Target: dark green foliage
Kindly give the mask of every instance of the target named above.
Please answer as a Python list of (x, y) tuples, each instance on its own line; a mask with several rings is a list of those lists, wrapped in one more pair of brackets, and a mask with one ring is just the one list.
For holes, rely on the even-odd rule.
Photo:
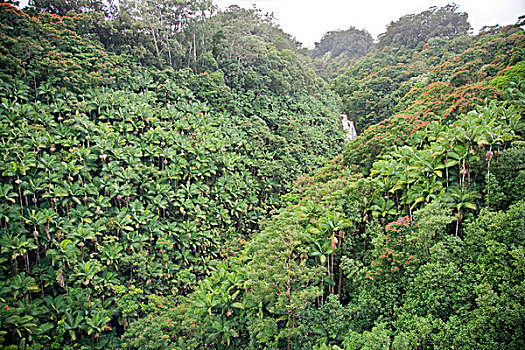
[[(291, 205), (273, 217), (262, 232), (254, 236), (242, 256), (248, 270), (240, 270), (238, 265), (230, 265), (231, 273), (246, 276), (245, 290), (235, 295), (245, 312), (228, 322), (238, 325), (239, 339), (229, 347), (258, 349), (263, 341), (268, 348), (324, 349), (453, 348), (520, 348), (523, 330), (522, 264), (523, 204), (518, 197), (498, 202), (504, 211), (494, 212), (487, 207), (483, 195), (495, 198), (493, 180), (500, 172), (516, 173), (520, 171), (519, 160), (510, 164), (508, 156), (521, 147), (523, 128), (520, 99), (509, 99), (500, 103), (491, 102), (463, 115), (449, 125), (435, 121), (412, 133), (406, 146), (396, 148), (375, 160), (369, 177), (356, 177), (337, 159), (315, 174), (301, 179), (293, 191), (282, 198)], [(229, 294), (216, 287), (209, 289), (220, 299)], [(300, 291), (309, 287), (322, 288), (322, 292)], [(210, 318), (199, 312), (205, 325)], [(507, 164), (504, 171), (497, 164)], [(242, 343), (246, 336), (253, 341)], [(251, 327), (243, 325), (247, 319)]]
[[(484, 32), (475, 39), (434, 37), (417, 49), (386, 50), (363, 58), (336, 80), (335, 87), (347, 104), (362, 100), (363, 104), (350, 109), (371, 124), (386, 117), (383, 122), (371, 126), (339, 157), (311, 176), (301, 178), (283, 199), (290, 206), (273, 216), (262, 232), (255, 235), (241, 257), (249, 269), (256, 267), (256, 273), (247, 273), (236, 264), (230, 266), (230, 274), (246, 277), (246, 289), (235, 295), (244, 312), (228, 322), (237, 325), (238, 335), (229, 348), (285, 348), (304, 349), (511, 348), (520, 349), (523, 330), (522, 269), (523, 248), (519, 238), (523, 231), (521, 194), (522, 190), (523, 84), (518, 80), (506, 82), (506, 93), (485, 85), (520, 53), (523, 47), (523, 32), (511, 26), (491, 34)], [(231, 294), (213, 286), (208, 290), (220, 299)], [(198, 312), (202, 325), (217, 316)], [(352, 88), (338, 90), (344, 83), (354, 84)], [(367, 94), (379, 96), (384, 104), (370, 98)], [(205, 338), (195, 344), (211, 344)], [(375, 119), (374, 111), (380, 111), (382, 117)], [(195, 301), (190, 300), (189, 309), (194, 309)], [(321, 289), (312, 294), (308, 287)], [(237, 315), (224, 310), (221, 315)], [(356, 90), (367, 96), (356, 96)], [(365, 175), (354, 175), (360, 169)], [(214, 275), (213, 284), (220, 286)], [(391, 116), (396, 110), (404, 113)], [(351, 97), (344, 91), (354, 91)], [(205, 335), (211, 333), (202, 326)]]
[[(493, 33), (481, 32), (477, 37), (469, 37), (462, 31), (449, 35), (441, 34), (429, 37), (421, 36), (415, 46), (398, 45), (381, 47), (380, 42), (378, 47), (362, 59), (351, 65), (333, 79), (333, 89), (343, 98), (344, 108), (350, 119), (354, 121), (359, 132), (364, 132), (368, 126), (384, 122), (393, 116), (416, 117), (422, 122), (436, 118), (444, 113), (444, 117), (454, 117), (469, 110), (486, 97), (493, 97), (494, 90), (487, 89), (483, 83), (503, 71), (502, 76), (497, 78), (491, 85), (497, 84), (502, 89), (506, 89), (502, 79), (508, 80), (512, 76), (519, 75), (519, 67), (509, 69), (508, 64), (513, 65), (523, 59), (523, 31), (516, 26), (508, 26)], [(460, 16), (454, 7), (446, 7), (438, 10), (434, 8), (429, 13), (444, 11), (447, 15), (431, 15), (436, 21), (450, 16)], [(410, 36), (400, 34), (399, 38), (405, 38)], [(413, 18), (414, 23), (419, 23), (419, 19)]]
[(525, 197), (525, 146), (522, 141), (518, 141), (510, 148), (502, 151), (495, 159), (493, 167), (493, 177), (490, 181), (493, 181), (497, 187), (492, 192), (487, 194), (491, 198), (488, 200), (496, 202), (493, 207), (501, 209), (507, 207), (509, 203), (512, 203)]
[[(353, 146), (344, 151), (347, 164), (359, 165), (359, 170), (367, 175), (376, 157), (406, 143), (409, 136), (432, 121), (438, 121), (444, 118), (453, 120), (462, 113), (468, 112), (487, 99), (501, 99), (517, 100), (522, 99), (519, 86), (514, 81), (509, 84), (514, 87), (508, 91), (515, 91), (511, 97), (486, 84), (493, 78), (490, 74), (496, 74), (506, 66), (520, 51), (524, 44), (524, 33), (512, 26), (506, 28), (493, 36), (484, 33), (471, 43), (472, 47), (444, 61), (429, 73), (420, 73), (418, 77), (401, 83), (400, 88), (393, 84), (396, 90), (388, 92), (375, 92), (368, 83), (379, 79), (378, 75), (389, 75), (396, 71), (390, 66), (368, 75), (367, 71), (359, 72), (367, 67), (359, 62), (349, 69), (346, 73), (335, 80), (335, 89), (342, 95), (345, 105), (362, 104), (353, 109), (348, 110), (348, 114), (357, 122), (358, 127), (361, 122), (366, 124), (381, 120), (378, 124), (371, 125), (362, 132), (359, 139), (353, 142)], [(371, 55), (365, 57), (361, 62), (368, 60), (379, 60), (384, 65), (393, 59), (399, 60), (401, 56), (383, 53), (375, 56)], [(378, 119), (379, 101), (392, 100), (392, 109), (383, 109)], [(416, 67), (422, 64), (420, 54), (414, 51), (409, 62)], [(469, 78), (461, 83), (458, 79), (460, 75)], [(377, 96), (367, 100), (362, 100), (365, 96)], [(497, 52), (496, 56), (488, 55), (489, 51)], [(356, 72), (357, 78), (349, 73)], [(378, 59), (383, 56), (383, 61)], [(521, 108), (519, 103), (516, 108)]]
[[(507, 348), (517, 349), (522, 348), (525, 344), (524, 340), (525, 328), (523, 324), (524, 300), (524, 285), (517, 281), (523, 281), (524, 277), (523, 255), (524, 253), (523, 240), (525, 233), (525, 220), (523, 214), (525, 210), (525, 205), (523, 201), (519, 201), (504, 212), (482, 212), (477, 221), (466, 227), (465, 248), (468, 252), (464, 258), (465, 272), (468, 280), (477, 280), (474, 288), (475, 305), (472, 311), (473, 317), (464, 321), (454, 342), (459, 345), (466, 348), (482, 348), (487, 349), (502, 345)], [(468, 340), (460, 337), (467, 332), (471, 335)]]
[(312, 54), (313, 57), (321, 57), (328, 53), (330, 53), (331, 58), (335, 58), (344, 54), (345, 59), (352, 59), (361, 57), (367, 54), (370, 49), (372, 48), (373, 40), (370, 34), (364, 30), (359, 30), (353, 27), (345, 30), (327, 32), (316, 46)]
[(381, 49), (387, 46), (400, 47), (411, 49), (423, 44), (433, 37), (449, 38), (467, 34), (470, 28), (467, 18), (467, 13), (457, 13), (458, 5), (448, 5), (441, 8), (433, 7), (421, 13), (408, 15), (402, 17), (398, 20), (389, 24), (385, 33), (379, 36), (379, 41), (378, 46)]
[[(280, 196), (288, 191), (297, 176), (317, 167), (339, 152), (343, 134), (339, 127), (338, 99), (312, 71), (295, 82), (297, 74), (308, 71), (293, 51), (268, 50), (275, 61), (275, 75), (269, 83), (264, 77), (272, 72), (258, 69), (254, 61), (245, 67), (253, 71), (254, 80), (266, 82), (257, 90), (246, 92), (242, 84), (224, 85), (231, 74), (230, 68), (197, 74), (188, 69), (176, 71), (155, 60), (161, 69), (142, 64), (131, 54), (141, 46), (131, 43), (130, 54), (108, 52), (89, 29), (94, 22), (93, 12), (61, 16), (47, 13), (28, 15), (5, 3), (0, 8), (2, 21), (1, 66), (0, 114), (1, 162), (0, 235), (1, 345), (37, 348), (157, 348), (182, 343), (193, 347), (195, 314), (172, 309), (224, 260), (243, 249), (243, 242), (258, 230), (260, 221), (280, 205)], [(221, 341), (225, 348), (238, 333), (227, 322), (204, 341)], [(201, 60), (200, 65), (218, 69), (213, 57)], [(290, 63), (288, 76), (280, 73)], [(256, 49), (245, 48), (244, 56)], [(257, 20), (246, 15), (249, 24)], [(177, 339), (183, 334), (189, 342)], [(260, 37), (263, 46), (271, 45)], [(179, 324), (174, 330), (174, 317)], [(188, 314), (194, 322), (186, 322)]]
[(313, 305), (307, 308), (304, 312), (300, 314), (298, 321), (304, 330), (304, 334), (297, 337), (295, 349), (312, 349), (317, 344), (339, 344), (344, 340), (344, 336), (348, 333), (348, 325), (352, 315), (351, 311), (343, 306), (338, 300), (336, 295), (328, 295), (327, 301), (321, 307), (317, 308)]
[[(319, 48), (339, 55), (333, 66), (350, 66), (333, 84), (351, 115), (365, 130), (341, 155), (340, 100), (314, 72), (297, 43), (273, 24), (273, 17), (234, 6), (216, 15), (210, 1), (128, 1), (121, 2), (120, 10), (92, 8), (93, 2), (38, 2), (38, 7), (22, 12), (7, 4), (0, 5), (0, 243), (0, 347), (7, 349), (416, 349), (524, 349), (524, 186), (525, 86), (522, 75), (524, 35), (519, 26), (493, 27), (472, 38), (464, 36), (469, 24), (454, 5), (404, 17), (390, 25), (375, 51), (360, 59), (338, 52), (348, 36), (364, 53), (370, 36), (355, 29), (327, 34)], [(66, 17), (44, 11), (70, 11)]]
[(212, 39), (208, 60), (213, 56), (219, 70), (223, 72), (226, 84), (231, 87), (253, 92), (258, 96), (271, 92), (283, 95), (294, 95), (305, 90), (310, 94), (319, 94), (318, 88), (324, 84), (310, 67), (306, 65), (307, 57), (303, 57), (297, 50), (299, 44), (288, 35), (273, 25), (273, 16), (263, 15), (258, 10), (246, 10), (232, 5), (224, 12), (219, 13), (208, 21), (208, 25)]

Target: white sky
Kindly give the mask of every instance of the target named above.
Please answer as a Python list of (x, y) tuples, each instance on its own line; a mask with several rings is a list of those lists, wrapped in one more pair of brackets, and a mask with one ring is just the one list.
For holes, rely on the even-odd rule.
[(254, 4), (265, 12), (273, 12), (280, 27), (286, 32), (293, 36), (306, 47), (312, 48), (315, 42), (320, 40), (324, 33), (332, 30), (347, 29), (351, 26), (369, 31), (374, 38), (385, 31), (387, 25), (404, 15), (421, 12), (432, 6), (441, 7), (453, 2), (459, 5), (459, 11), (468, 13), (470, 23), (476, 33), (482, 26), (499, 24), (503, 25), (516, 23), (520, 15), (525, 15), (525, 0), (383, 0), (213, 0), (214, 4), (223, 10), (230, 5), (235, 4), (247, 8), (252, 8)]

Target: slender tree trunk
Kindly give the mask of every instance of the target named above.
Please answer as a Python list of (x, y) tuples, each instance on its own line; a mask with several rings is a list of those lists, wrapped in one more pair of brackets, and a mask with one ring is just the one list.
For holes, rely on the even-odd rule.
[(464, 158), (463, 161), (463, 165), (461, 182), (461, 186), (463, 186), (465, 181), (465, 177), (467, 176), (468, 183), (467, 184), (468, 188), (470, 185), (470, 174), (468, 169), (468, 165), (466, 162), (466, 158)]
[[(288, 305), (292, 305), (291, 298), (291, 282), (289, 279), (286, 284), (287, 288), (287, 293)], [(287, 319), (288, 323), (287, 321), (288, 326), (292, 321), (292, 328), (294, 328), (293, 313), (293, 309), (289, 309), (288, 311)], [(291, 350), (291, 338), (289, 334), (287, 337), (287, 350)]]
[(493, 154), (492, 150), (492, 146), (491, 145), (488, 153), (487, 151), (487, 158), (488, 162), (487, 169), (487, 197), (489, 201), (489, 207), (490, 205), (490, 172), (491, 162)]
[(194, 28), (192, 32), (193, 48), (193, 53), (194, 65), (195, 65), (197, 60), (196, 43), (196, 36)]
[[(338, 298), (341, 303), (342, 286), (342, 282), (343, 276), (341, 267), (339, 264), (338, 269), (339, 267), (338, 286), (337, 288)], [(342, 230), (339, 231), (339, 236), (338, 247), (341, 248), (343, 239), (344, 239), (344, 231)]]
[[(328, 275), (329, 279), (331, 277), (330, 264), (330, 254), (328, 254), (326, 255), (327, 259), (327, 265)], [(330, 287), (332, 286), (328, 285), (328, 291), (330, 295), (331, 290)]]
[(153, 38), (156, 51), (157, 57), (158, 58), (160, 58), (160, 53), (157, 40), (156, 34), (154, 29), (150, 26), (150, 28)]
[(460, 221), (462, 220), (462, 211), (460, 208), (458, 212), (457, 216), (458, 215), (457, 219), (456, 228), (455, 236), (457, 237), (458, 236), (459, 228)]
[[(294, 322), (292, 316), (292, 310), (288, 311), (288, 323), (289, 325), (291, 321), (292, 323), (292, 328), (294, 328)], [(288, 334), (287, 339), (287, 350), (291, 350), (291, 338)]]
[(171, 49), (169, 43), (168, 38), (166, 38), (166, 43), (168, 51), (168, 55), (169, 65), (172, 66), (173, 66), (172, 60)]
[(25, 256), (26, 270), (29, 276), (30, 272), (30, 269), (29, 264), (30, 266), (29, 259), (29, 253), (27, 252), (26, 251)]
[[(21, 214), (23, 217), (24, 213), (24, 206), (22, 193), (21, 189), (21, 185), (20, 184), (16, 184), (18, 185), (19, 195), (21, 210)], [(17, 179), (20, 183), (21, 183), (19, 179)]]
[[(445, 167), (446, 177), (446, 186), (448, 189), (449, 185), (449, 174), (448, 167)], [(445, 162), (445, 164), (448, 160), (448, 157), (446, 157)]]
[[(335, 275), (334, 270), (334, 255), (336, 254), (332, 253), (331, 264), (332, 275)], [(333, 285), (329, 286), (331, 287), (331, 293), (334, 294), (335, 294), (335, 286)], [(335, 278), (333, 278), (334, 280), (333, 282), (335, 283)]]
[(324, 304), (324, 276), (322, 278), (321, 285), (322, 289), (321, 287), (320, 305)]
[(466, 170), (468, 182), (467, 184), (468, 188), (470, 188), (471, 182), (471, 175), (468, 169), (468, 165), (467, 163)]
[(190, 68), (191, 57), (192, 47), (192, 43), (190, 42), (189, 52), (188, 53), (187, 64), (187, 68)]

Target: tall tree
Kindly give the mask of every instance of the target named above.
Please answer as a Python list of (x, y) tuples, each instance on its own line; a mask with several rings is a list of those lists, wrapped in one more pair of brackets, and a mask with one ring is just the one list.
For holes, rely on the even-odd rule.
[(405, 47), (411, 49), (415, 48), (421, 43), (426, 43), (430, 38), (437, 37), (441, 37), (450, 38), (461, 35), (466, 35), (470, 29), (467, 12), (458, 12), (458, 5), (450, 4), (440, 8), (434, 6), (418, 14), (405, 15), (398, 20), (389, 24), (385, 33), (379, 36), (378, 48), (383, 48), (386, 46)]
[(354, 27), (350, 27), (348, 30), (331, 31), (326, 33), (318, 43), (315, 43), (315, 48), (312, 53), (313, 58), (323, 56), (327, 53), (330, 52), (332, 58), (335, 58), (341, 55), (345, 55), (349, 59), (361, 57), (367, 54), (372, 47), (373, 43), (373, 37), (365, 30), (360, 30)]
[(202, 52), (201, 48), (204, 44), (206, 38), (201, 34), (204, 21), (214, 10), (211, 0), (122, 0), (120, 4), (119, 22), (123, 29), (133, 36), (139, 36), (143, 32), (144, 38), (139, 42), (147, 49), (151, 48), (158, 64), (166, 64), (177, 67), (182, 67), (184, 62), (187, 67), (194, 65), (197, 59), (198, 53)]

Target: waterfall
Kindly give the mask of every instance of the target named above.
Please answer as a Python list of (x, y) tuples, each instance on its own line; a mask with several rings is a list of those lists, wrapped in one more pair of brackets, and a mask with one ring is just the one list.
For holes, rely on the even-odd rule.
[(353, 121), (349, 120), (347, 115), (343, 114), (342, 116), (341, 114), (342, 120), (343, 130), (347, 131), (346, 132), (346, 140), (349, 141), (354, 140), (357, 138), (357, 134), (354, 123)]

